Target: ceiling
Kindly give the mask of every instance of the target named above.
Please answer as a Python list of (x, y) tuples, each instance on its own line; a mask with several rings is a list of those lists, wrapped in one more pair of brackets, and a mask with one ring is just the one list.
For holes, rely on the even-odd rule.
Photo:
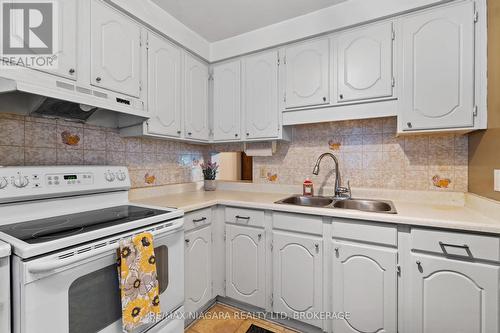
[(203, 37), (210, 42), (218, 41), (260, 28), (334, 5), (347, 0), (151, 0), (185, 25)]

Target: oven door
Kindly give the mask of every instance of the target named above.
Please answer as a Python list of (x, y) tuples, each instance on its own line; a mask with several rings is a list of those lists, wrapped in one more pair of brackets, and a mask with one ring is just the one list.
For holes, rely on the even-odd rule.
[[(18, 261), (22, 281), (19, 291), (14, 293), (19, 305), (14, 315), (15, 321), (14, 333), (43, 333), (47, 332), (62, 333), (122, 333), (120, 293), (118, 279), (116, 250), (119, 244), (114, 242), (102, 247), (94, 246), (92, 250), (81, 253), (82, 259), (78, 261), (78, 253), (69, 263), (65, 260), (63, 268), (51, 255), (51, 259), (41, 258), (26, 262)], [(154, 241), (160, 292), (160, 304), (162, 313), (169, 314), (181, 306), (184, 301), (184, 263), (183, 232), (181, 223), (181, 228), (167, 231), (168, 228), (154, 233)], [(135, 332), (146, 332), (153, 325), (142, 327)], [(93, 250), (96, 254), (92, 255)]]

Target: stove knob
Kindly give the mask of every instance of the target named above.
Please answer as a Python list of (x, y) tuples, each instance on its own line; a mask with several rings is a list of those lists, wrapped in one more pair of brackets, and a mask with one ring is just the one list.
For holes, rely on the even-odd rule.
[(115, 179), (115, 175), (112, 173), (108, 171), (108, 172), (105, 173), (105, 179), (109, 182), (113, 182)]
[(7, 188), (8, 182), (6, 177), (0, 177), (0, 189), (4, 189), (6, 186)]
[(18, 176), (14, 178), (13, 183), (14, 186), (18, 188), (22, 188), (26, 187), (29, 183), (29, 181), (28, 177), (20, 175), (18, 175)]
[(121, 171), (117, 173), (117, 179), (120, 181), (125, 181), (126, 179), (126, 174), (122, 171)]

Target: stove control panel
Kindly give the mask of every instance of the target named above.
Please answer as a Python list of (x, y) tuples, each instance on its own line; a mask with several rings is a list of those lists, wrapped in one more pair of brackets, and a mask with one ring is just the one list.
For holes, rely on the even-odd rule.
[(127, 167), (87, 166), (57, 166), (55, 167), (0, 167), (0, 202), (5, 202), (21, 200), (30, 200), (33, 196), (34, 198), (57, 195), (62, 196), (84, 193), (94, 193), (121, 190), (128, 190), (131, 185)]

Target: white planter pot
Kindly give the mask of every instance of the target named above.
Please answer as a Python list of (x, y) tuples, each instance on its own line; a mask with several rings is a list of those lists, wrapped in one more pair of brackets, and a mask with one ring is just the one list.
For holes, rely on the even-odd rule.
[(217, 180), (204, 180), (204, 187), (205, 191), (215, 191), (217, 186), (216, 181)]

